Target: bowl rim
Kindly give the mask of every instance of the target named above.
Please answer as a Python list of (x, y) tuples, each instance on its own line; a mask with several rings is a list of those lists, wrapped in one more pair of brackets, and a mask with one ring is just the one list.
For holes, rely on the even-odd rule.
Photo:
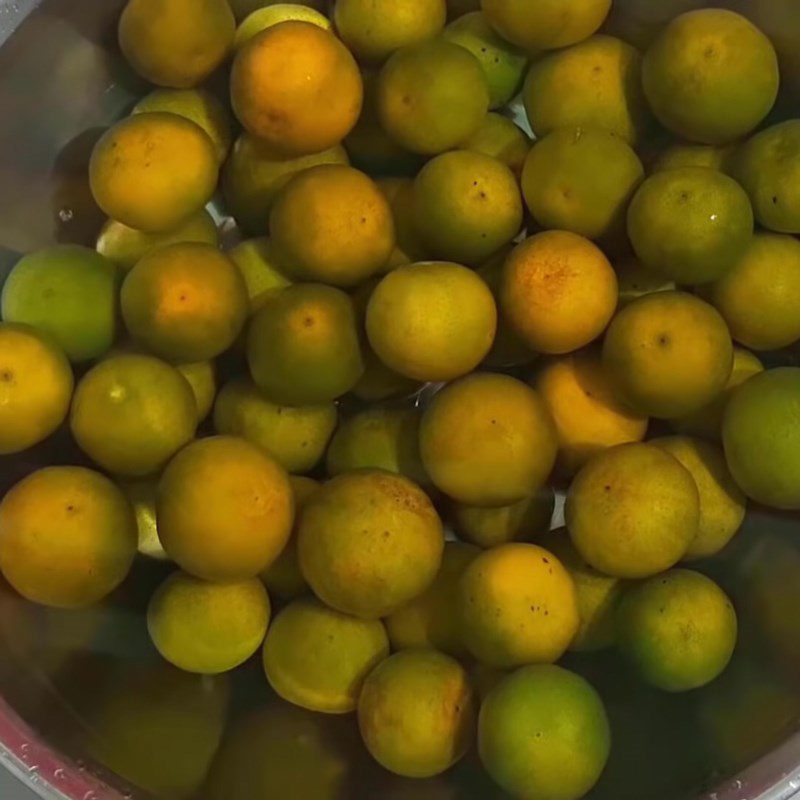
[(25, 786), (44, 800), (125, 800), (125, 796), (111, 787), (84, 767), (61, 754), (41, 738), (0, 695), (0, 767), (5, 768)]
[[(131, 800), (131, 795), (113, 788), (83, 765), (60, 753), (23, 720), (0, 694), (0, 768), (8, 771), (43, 800)], [(698, 800), (788, 800), (800, 794), (800, 730), (738, 774), (698, 796)], [(45, 0), (0, 0), (0, 48), (24, 21)]]

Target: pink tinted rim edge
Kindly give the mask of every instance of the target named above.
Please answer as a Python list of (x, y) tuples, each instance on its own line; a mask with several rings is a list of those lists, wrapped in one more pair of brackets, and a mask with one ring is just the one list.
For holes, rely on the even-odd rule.
[[(37, 733), (24, 722), (4, 699), (0, 696), (0, 765), (8, 769), (25, 786), (46, 800), (121, 800), (122, 796), (102, 781), (79, 767), (72, 761), (58, 754), (48, 745), (42, 742)], [(37, 776), (36, 781), (32, 780), (33, 775)]]

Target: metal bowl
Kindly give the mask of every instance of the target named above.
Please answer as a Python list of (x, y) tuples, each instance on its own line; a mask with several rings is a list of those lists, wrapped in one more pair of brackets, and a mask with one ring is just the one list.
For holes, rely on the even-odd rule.
[[(778, 514), (755, 508), (732, 545), (720, 557), (700, 566), (732, 593), (740, 613), (742, 637), (729, 678), (686, 696), (661, 695), (637, 686), (613, 653), (591, 659), (570, 657), (570, 666), (589, 676), (606, 698), (614, 727), (615, 747), (609, 768), (590, 798), (616, 800), (785, 800), (800, 790), (800, 668), (800, 516)], [(88, 189), (86, 170), (90, 150), (105, 126), (123, 114), (146, 88), (118, 56), (114, 28), (123, 0), (0, 0), (0, 283), (22, 253), (56, 242), (92, 243), (102, 220)], [(121, 777), (105, 766), (91, 742), (106, 735), (90, 711), (108, 678), (154, 663), (142, 617), (148, 591), (163, 574), (162, 565), (144, 562), (102, 608), (82, 617), (51, 613), (24, 603), (0, 582), (0, 767), (11, 771), (43, 798), (78, 800), (128, 800), (147, 796), (134, 770)], [(385, 796), (471, 798), (499, 797), (469, 758), (440, 784), (445, 794), (428, 793), (426, 785), (381, 788), (368, 769), (355, 773), (342, 797), (354, 800)], [(617, 0), (610, 27), (634, 38), (643, 37), (675, 13), (705, 4), (695, 0)], [(22, 457), (0, 458), (0, 494), (26, 473), (46, 463), (67, 463), (80, 457), (63, 431)], [(262, 703), (274, 702), (255, 667), (234, 678), (230, 714), (235, 717)], [(788, 65), (800, 42), (782, 30), (774, 32)], [(172, 739), (189, 736), (196, 719), (189, 714), (170, 729)], [(150, 694), (134, 695), (132, 704), (145, 716), (159, 703)], [(739, 10), (759, 16), (765, 0), (738, 0)], [(149, 766), (169, 758), (154, 745)], [(187, 798), (197, 787), (184, 787), (174, 795)], [(797, 97), (785, 96), (785, 108), (797, 107)], [(785, 353), (780, 358), (797, 364), (797, 354)]]

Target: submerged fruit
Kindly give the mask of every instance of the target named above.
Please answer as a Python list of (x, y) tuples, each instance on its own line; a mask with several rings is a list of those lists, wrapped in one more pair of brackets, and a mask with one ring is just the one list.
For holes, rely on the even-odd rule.
[(275, 561), (289, 540), (294, 514), (294, 498), (287, 474), (279, 464), (263, 451), (243, 439), (225, 436), (218, 436), (198, 440), (185, 448), (170, 462), (160, 479), (157, 496), (158, 534), (167, 554), (186, 572), (204, 580), (224, 582), (235, 582), (254, 577)]
[(377, 91), (377, 109), (381, 125), (398, 144), (415, 153), (434, 155), (456, 147), (477, 129), (489, 108), (489, 92), (485, 76), (477, 59), (464, 48), (442, 39), (405, 46), (394, 53), (381, 70)]
[(306, 405), (327, 403), (346, 393), (354, 387), (364, 371), (364, 366), (354, 306), (350, 297), (338, 289), (320, 284), (294, 284), (265, 298), (263, 305), (251, 321), (248, 332), (247, 356), (251, 374), (256, 384), (273, 403), (291, 405)]
[(321, 164), (348, 164), (348, 155), (340, 144), (310, 155), (288, 156), (275, 147), (245, 132), (236, 141), (222, 171), (221, 188), (227, 207), (240, 227), (248, 234), (262, 235), (267, 234), (270, 210), (280, 192), (294, 175), (310, 167)]
[(153, 663), (119, 664), (99, 686), (89, 679), (92, 695), (86, 715), (86, 748), (91, 757), (111, 771), (156, 798), (171, 798), (182, 800), (193, 796), (201, 787), (225, 733), (229, 708), (230, 688), (226, 676), (215, 677), (194, 675), (179, 670), (159, 659)]
[(603, 347), (603, 364), (621, 399), (638, 413), (660, 418), (677, 418), (700, 409), (717, 397), (729, 380), (733, 361), (733, 346), (726, 323), (714, 308), (693, 295), (675, 291), (663, 291), (640, 297), (621, 310), (608, 327)]
[(190, 4), (185, 0), (128, 0), (119, 22), (118, 37), (123, 54), (138, 73), (154, 84), (177, 88), (190, 88), (200, 83), (222, 63), (231, 48), (235, 30), (235, 18), (226, 0), (199, 0)]
[(428, 589), (388, 616), (385, 621), (390, 642), (395, 650), (430, 647), (462, 659), (468, 655), (463, 635), (460, 596), (460, 582), (469, 565), (480, 553), (479, 549), (471, 545), (458, 542), (446, 542), (440, 570)]
[(351, 740), (355, 738), (347, 721), (325, 715), (314, 714), (281, 701), (272, 700), (265, 706), (247, 715), (232, 726), (212, 766), (203, 794), (211, 800), (229, 800), (234, 797), (243, 799), (267, 797), (277, 792), (282, 796), (295, 795), (299, 798), (316, 798), (330, 800), (348, 791), (350, 774)]
[(722, 435), (727, 463), (738, 485), (751, 499), (772, 507), (790, 510), (800, 509), (800, 427), (797, 423), (798, 403), (800, 396), (800, 368), (785, 367), (765, 371), (752, 377), (733, 391), (724, 414)]
[(338, 34), (350, 50), (360, 61), (368, 63), (380, 63), (401, 47), (432, 39), (443, 30), (446, 18), (445, 0), (394, 0), (390, 3), (377, 4), (369, 0), (336, 0), (333, 11), (333, 20)]
[(617, 302), (617, 281), (613, 269), (602, 251), (587, 239), (567, 231), (547, 231), (529, 237), (514, 249), (506, 260), (500, 290), (500, 306), (512, 328), (533, 351), (552, 354), (567, 353), (589, 344), (602, 333), (613, 316)]
[(707, 405), (696, 411), (682, 417), (675, 418), (670, 421), (673, 428), (682, 433), (703, 437), (707, 439), (719, 441), (721, 437), (723, 416), (728, 402), (736, 388), (754, 375), (764, 370), (764, 366), (758, 358), (748, 351), (740, 348), (734, 348), (733, 369), (724, 389)]
[(259, 32), (236, 52), (231, 73), (231, 101), (234, 112), (246, 130), (276, 150), (290, 156), (317, 153), (339, 144), (356, 123), (361, 109), (363, 94), (362, 80), (353, 56), (332, 33), (308, 22), (288, 21)]
[(738, 531), (744, 521), (746, 509), (746, 498), (736, 485), (727, 466), (722, 450), (716, 445), (686, 436), (673, 436), (654, 439), (652, 443), (664, 449), (678, 460), (692, 475), (698, 488), (700, 507), (698, 530), (684, 557), (687, 560), (710, 557), (724, 548)]
[(573, 581), (558, 559), (547, 550), (532, 544), (512, 543), (487, 550), (473, 560), (462, 577), (460, 589), (464, 640), (470, 652), (481, 662), (497, 667), (509, 668), (531, 663), (548, 663), (557, 661), (567, 649), (578, 630), (580, 621), (577, 597)]
[(728, 274), (750, 245), (753, 237), (753, 212), (745, 192), (733, 179), (718, 171), (702, 167), (684, 167), (657, 172), (644, 181), (631, 201), (627, 214), (627, 228), (632, 246), (644, 266), (677, 283), (692, 285), (710, 283)]
[(121, 312), (126, 326), (134, 341), (156, 355), (172, 362), (187, 362), (209, 360), (221, 354), (233, 344), (243, 328), (248, 312), (247, 290), (241, 274), (232, 261), (214, 246), (197, 243), (181, 243), (167, 246), (142, 258), (126, 276), (120, 295)]
[(490, 373), (475, 373), (449, 385), (438, 393), (423, 414), (420, 430), (420, 451), (424, 467), (435, 486), (457, 501), (471, 505), (502, 506), (523, 500), (541, 487), (549, 476), (555, 460), (557, 443), (553, 423), (539, 395), (523, 382), (509, 376)]
[(289, 476), (294, 498), (295, 510), (294, 526), (288, 542), (278, 557), (260, 576), (271, 594), (283, 600), (293, 599), (309, 592), (309, 588), (300, 568), (297, 544), (297, 534), (302, 511), (308, 500), (321, 485), (318, 481), (302, 476)]
[(345, 714), (355, 710), (363, 682), (372, 669), (389, 655), (389, 642), (383, 623), (379, 620), (365, 620), (343, 614), (324, 605), (315, 598), (303, 598), (292, 602), (279, 613), (272, 624), (263, 646), (263, 663), (268, 681), (278, 694), (286, 700), (309, 710), (334, 714)]
[(2, 318), (4, 322), (30, 325), (50, 337), (73, 362), (83, 362), (103, 355), (112, 345), (116, 331), (118, 282), (116, 268), (108, 259), (88, 248), (76, 245), (57, 245), (23, 256), (11, 270), (2, 286)]
[(215, 147), (219, 162), (224, 162), (230, 149), (232, 140), (231, 121), (229, 112), (216, 96), (203, 89), (156, 89), (137, 103), (131, 114), (162, 111), (184, 117), (198, 125), (208, 135)]
[(419, 443), (420, 411), (415, 408), (388, 408), (374, 407), (361, 412), (343, 421), (334, 435), (327, 452), (327, 471), (332, 476), (358, 469), (375, 468), (403, 475), (421, 485), (429, 484), (429, 480), (421, 461)]
[(800, 314), (796, 313), (800, 305), (800, 243), (794, 236), (765, 233), (756, 233), (750, 244), (726, 275), (708, 287), (708, 299), (723, 316), (735, 341), (757, 351), (782, 349), (800, 340)]
[(591, 457), (609, 447), (644, 440), (648, 426), (648, 417), (636, 413), (619, 401), (613, 385), (598, 355), (586, 351), (559, 358), (546, 363), (536, 376), (534, 383), (554, 421), (558, 437), (558, 449), (557, 467), (562, 475), (573, 476)]
[(602, 573), (623, 578), (643, 578), (668, 569), (684, 557), (691, 543), (697, 535), (700, 518), (700, 498), (692, 474), (672, 455), (653, 445), (636, 443), (618, 446), (601, 452), (586, 464), (570, 486), (566, 504), (566, 523), (572, 540), (581, 556), (593, 567)]
[(433, 581), (440, 566), (444, 544), (442, 524), (430, 500), (417, 486), (403, 477), (379, 470), (360, 470), (335, 477), (311, 496), (301, 515), (298, 542), (301, 569), (315, 594), (334, 609), (366, 619), (376, 619), (390, 613), (424, 591)]
[(605, 35), (596, 35), (571, 47), (548, 54), (534, 62), (528, 74), (523, 92), (525, 107), (533, 132), (540, 138), (560, 127), (599, 127), (616, 134), (633, 146), (641, 140), (652, 124), (652, 117), (641, 87), (641, 53), (627, 42)]
[(194, 436), (197, 423), (197, 405), (190, 385), (177, 369), (153, 357), (135, 354), (110, 356), (87, 372), (77, 385), (72, 405), (70, 420), (72, 434), (82, 450), (105, 469), (113, 473), (133, 477), (147, 476), (158, 471), (182, 447)]
[(554, 491), (549, 487), (542, 487), (527, 497), (511, 505), (495, 507), (476, 506), (456, 502), (452, 503), (452, 524), (460, 537), (484, 549), (515, 541), (530, 541), (550, 529), (555, 503)]
[(541, 544), (558, 558), (571, 577), (575, 586), (580, 622), (578, 629), (569, 646), (569, 650), (581, 652), (594, 652), (611, 646), (616, 640), (616, 619), (618, 605), (626, 587), (626, 583), (617, 577), (606, 575), (596, 570), (585, 561), (572, 543), (566, 530), (562, 528), (545, 536), (540, 540)]
[(487, 155), (467, 150), (455, 150), (438, 156), (423, 167), (414, 182), (413, 196), (415, 229), (434, 257), (474, 266), (484, 263), (490, 256), (510, 242), (520, 230), (523, 217), (522, 200), (517, 182), (511, 170), (500, 161)]
[(13, 588), (30, 601), (61, 608), (81, 608), (97, 603), (121, 583), (131, 567), (137, 548), (137, 527), (133, 509), (123, 493), (107, 478), (101, 474), (81, 467), (47, 467), (34, 472), (11, 488), (0, 503), (0, 571)]
[(537, 222), (545, 228), (566, 230), (594, 239), (618, 238), (624, 233), (625, 213), (631, 198), (644, 177), (644, 169), (637, 155), (625, 141), (615, 134), (598, 127), (562, 127), (544, 136), (535, 143), (526, 159), (522, 175), (522, 187), (526, 203)]
[(322, 13), (309, 5), (296, 3), (272, 2), (262, 7), (258, 7), (250, 13), (242, 20), (237, 29), (234, 45), (237, 50), (247, 43), (255, 36), (270, 27), (288, 21), (300, 21), (313, 24), (325, 30), (329, 30), (333, 27), (330, 19)]
[(150, 233), (159, 233), (172, 230), (200, 211), (211, 198), (217, 185), (219, 162), (213, 143), (200, 127), (186, 118), (163, 112), (150, 112), (131, 116), (115, 124), (100, 138), (93, 150), (89, 166), (89, 176), (92, 193), (97, 203), (108, 216), (132, 228)]
[(323, 456), (337, 423), (337, 409), (333, 403), (303, 406), (283, 406), (271, 402), (260, 392), (252, 381), (247, 379), (234, 379), (223, 387), (216, 399), (214, 414), (214, 426), (219, 433), (242, 437), (265, 449), (289, 472), (304, 473), (313, 469)]
[(366, 679), (358, 704), (358, 721), (364, 743), (371, 755), (385, 768), (400, 775), (416, 778), (429, 777), (443, 772), (463, 757), (469, 747), (475, 716), (474, 694), (467, 673), (457, 661), (434, 650), (419, 649), (397, 653), (380, 664)]
[(465, 48), (477, 58), (486, 76), (490, 97), (490, 108), (494, 109), (502, 107), (512, 100), (520, 85), (528, 62), (527, 54), (505, 40), (492, 29), (481, 12), (474, 12), (463, 15), (449, 24), (443, 34), (445, 39)]
[(67, 415), (72, 394), (74, 379), (70, 365), (64, 353), (51, 341), (29, 326), (0, 322), (0, 454), (19, 452), (38, 443), (55, 431)]
[(371, 295), (366, 313), (366, 329), (370, 344), (380, 359), (392, 369), (404, 376), (421, 381), (446, 381), (470, 372), (481, 362), (491, 347), (496, 330), (497, 312), (491, 291), (474, 272), (458, 264), (443, 262), (427, 262), (400, 267), (383, 278)]
[(605, 766), (611, 747), (609, 722), (600, 696), (583, 678), (560, 667), (547, 665), (525, 667), (500, 681), (488, 694), (481, 709), (478, 728), (478, 748), (483, 765), (500, 786), (513, 795), (538, 800), (557, 798), (561, 800), (579, 800), (594, 786)]
[(668, 129), (689, 140), (709, 144), (726, 144), (745, 135), (758, 125), (771, 109), (777, 95), (779, 80), (777, 56), (769, 39), (746, 18), (728, 10), (708, 8), (685, 13), (676, 17), (665, 27), (645, 54), (642, 73), (645, 94), (656, 116)]
[(211, 675), (229, 671), (240, 665), (257, 651), (265, 636), (270, 616), (270, 605), (266, 590), (258, 578), (234, 582), (210, 583), (178, 571), (170, 576), (156, 591), (150, 601), (147, 613), (148, 630), (154, 644), (164, 658), (185, 671)]
[(737, 617), (730, 600), (714, 582), (700, 573), (682, 569), (670, 571), (631, 588), (622, 601), (619, 614), (620, 648), (632, 662), (645, 681), (666, 691), (676, 692), (694, 689), (709, 683), (725, 669), (733, 653), (737, 636)]
[(782, 233), (800, 233), (800, 194), (797, 189), (800, 172), (800, 120), (789, 120), (777, 124), (757, 133), (737, 149), (732, 156), (729, 171), (744, 188), (749, 196), (758, 222), (766, 229)]
[(611, 0), (540, 0), (535, 5), (525, 0), (481, 0), (481, 8), (488, 21), (502, 37), (528, 51), (546, 50), (566, 47), (589, 37), (601, 26), (611, 7)]
[(266, 237), (258, 237), (242, 241), (227, 253), (228, 258), (236, 264), (245, 282), (249, 301), (249, 310), (251, 315), (260, 309), (269, 295), (294, 283), (294, 276), (272, 240)]
[(309, 168), (293, 178), (277, 197), (270, 214), (270, 231), (274, 244), (292, 270), (306, 280), (346, 287), (358, 285), (383, 268), (390, 256), (395, 243), (395, 233), (392, 212), (387, 200), (376, 184), (364, 173), (344, 165), (320, 165)]
[(115, 264), (123, 274), (130, 271), (140, 259), (160, 248), (172, 244), (187, 242), (198, 242), (215, 246), (219, 246), (219, 235), (215, 221), (206, 209), (202, 209), (172, 230), (160, 233), (148, 233), (134, 229), (112, 219), (106, 222), (101, 230), (96, 243), (96, 250)]

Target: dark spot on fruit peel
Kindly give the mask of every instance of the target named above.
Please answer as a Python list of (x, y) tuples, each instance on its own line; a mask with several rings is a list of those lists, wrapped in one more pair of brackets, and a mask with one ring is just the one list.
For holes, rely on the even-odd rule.
[(13, 379), (13, 375), (11, 371), (6, 369), (0, 373), (0, 379), (4, 382), (9, 382)]
[(543, 557), (542, 561), (544, 562), (542, 563), (548, 564), (550, 563), (548, 559), (544, 557)]
[(658, 341), (659, 345), (664, 346), (668, 345), (669, 343), (669, 337), (665, 334), (663, 334), (658, 337)]
[(70, 504), (68, 505), (67, 505), (66, 509), (68, 512), (72, 512), (75, 510), (74, 505)]
[(609, 485), (605, 485), (604, 488), (605, 491), (608, 492), (611, 490), (611, 486)]
[(773, 204), (777, 204), (778, 202), (778, 198), (777, 196), (773, 196), (772, 198), (772, 202)]
[(314, 321), (313, 317), (307, 316), (304, 320), (304, 326), (307, 327), (311, 327), (314, 325)]

